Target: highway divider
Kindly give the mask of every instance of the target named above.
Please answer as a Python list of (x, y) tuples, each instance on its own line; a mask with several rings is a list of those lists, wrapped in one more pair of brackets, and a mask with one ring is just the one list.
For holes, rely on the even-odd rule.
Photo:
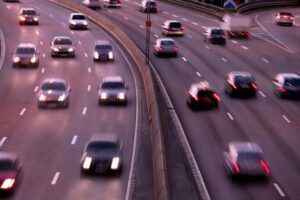
[[(150, 129), (152, 149), (154, 182), (154, 193), (155, 200), (169, 200), (169, 193), (167, 185), (167, 172), (165, 160), (165, 151), (162, 133), (160, 116), (159, 116), (157, 100), (157, 89), (154, 84), (152, 74), (151, 68), (145, 65), (145, 56), (142, 52), (128, 36), (125, 32), (113, 23), (108, 19), (101, 15), (97, 12), (71, 0), (51, 0), (51, 1), (69, 9), (73, 11), (80, 12), (84, 14), (91, 20), (96, 24), (101, 27), (116, 39), (121, 46), (125, 49), (137, 65), (142, 76), (146, 95), (148, 112), (148, 116), (150, 124)], [(132, 173), (132, 177), (129, 177), (129, 182), (127, 188), (126, 200), (133, 200), (135, 195), (136, 176)], [(132, 157), (134, 164), (137, 158), (133, 158)]]

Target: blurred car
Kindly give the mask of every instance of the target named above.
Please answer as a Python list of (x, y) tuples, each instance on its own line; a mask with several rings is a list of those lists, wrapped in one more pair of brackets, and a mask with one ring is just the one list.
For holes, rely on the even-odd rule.
[(121, 76), (108, 76), (104, 77), (100, 85), (100, 87), (98, 93), (99, 98), (98, 100), (98, 104), (100, 105), (106, 103), (119, 103), (125, 105), (127, 104), (127, 91), (128, 87), (126, 86), (125, 82)]
[(101, 0), (83, 0), (82, 3), (84, 5), (92, 9), (101, 9), (102, 5), (102, 4)]
[(253, 75), (247, 72), (239, 71), (236, 71), (228, 73), (227, 78), (225, 84), (225, 93), (226, 93), (232, 97), (235, 96), (239, 95), (240, 96), (248, 96), (255, 97), (257, 92), (257, 85), (253, 76)]
[(56, 36), (52, 41), (50, 45), (51, 45), (51, 55), (52, 57), (59, 56), (66, 56), (75, 57), (75, 47), (71, 38), (66, 36)]
[(69, 19), (69, 25), (70, 29), (88, 29), (88, 22), (84, 14), (78, 13), (71, 13)]
[(165, 55), (169, 55), (177, 57), (178, 51), (178, 47), (176, 45), (174, 40), (169, 38), (159, 38), (161, 39), (157, 39), (154, 46), (154, 54), (157, 56)]
[(69, 98), (70, 88), (68, 84), (65, 80), (56, 78), (50, 78), (44, 80), (41, 85), (37, 97), (38, 95), (38, 106), (39, 108), (43, 108), (47, 106), (64, 107), (66, 107), (65, 108), (69, 106)]
[(114, 56), (111, 44), (108, 41), (104, 40), (98, 40), (100, 41), (96, 41), (94, 47), (94, 53), (93, 51), (94, 58), (93, 56), (94, 61), (112, 61), (114, 60)]
[(250, 142), (232, 142), (228, 144), (229, 152), (224, 152), (225, 166), (228, 175), (234, 178), (237, 177), (269, 177), (271, 173), (270, 169), (267, 162), (264, 157), (263, 151), (261, 149), (256, 143)]
[(207, 81), (201, 81), (197, 83), (193, 83), (189, 88), (187, 92), (187, 99), (186, 101), (189, 107), (194, 110), (196, 109), (213, 108), (213, 107), (218, 108), (219, 103), (220, 99), (219, 95), (212, 89)]
[(83, 153), (81, 160), (81, 171), (83, 174), (88, 173), (102, 173), (100, 174), (109, 173), (120, 174), (122, 170), (122, 160), (121, 156), (122, 144), (116, 134), (106, 133), (101, 134), (97, 134), (93, 135), (85, 147)]
[(300, 97), (300, 77), (298, 74), (290, 73), (278, 73), (273, 80), (275, 94), (281, 98), (288, 97)]
[(19, 10), (19, 15), (18, 20), (19, 18), (19, 23), (20, 25), (27, 24), (33, 24), (38, 25), (39, 23), (39, 15), (35, 9), (33, 8), (21, 8), (20, 12)]
[(224, 30), (220, 28), (210, 27), (211, 28), (206, 28), (204, 32), (203, 31), (204, 41), (212, 42), (210, 43), (214, 44), (224, 44), (225, 46), (226, 42), (226, 34)]
[(166, 35), (170, 35), (183, 36), (184, 34), (184, 28), (183, 28), (181, 23), (178, 21), (172, 20), (169, 20), (165, 21), (162, 25), (162, 34), (168, 36)]
[(122, 3), (121, 0), (103, 0), (103, 6), (109, 8), (110, 7), (121, 8), (122, 7)]
[(288, 25), (293, 26), (294, 18), (294, 16), (289, 12), (279, 12), (277, 15), (276, 13), (275, 22), (277, 25), (283, 25), (285, 24)]
[(158, 8), (157, 3), (155, 0), (144, 0), (139, 4), (138, 9), (139, 11), (145, 13), (156, 13), (158, 12)]
[(0, 151), (0, 192), (13, 192), (21, 178), (21, 165), (20, 161), (18, 157), (15, 153), (11, 152)]
[(5, 2), (17, 2), (17, 3), (21, 1), (17, 0), (2, 0)]
[(13, 67), (38, 67), (39, 65), (39, 52), (34, 44), (28, 43), (20, 43), (15, 50), (13, 54)]

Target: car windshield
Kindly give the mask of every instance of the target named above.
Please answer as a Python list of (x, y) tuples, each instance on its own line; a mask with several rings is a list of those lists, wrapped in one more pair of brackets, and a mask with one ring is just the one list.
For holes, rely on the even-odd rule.
[(24, 15), (29, 15), (36, 16), (37, 14), (35, 10), (25, 10), (21, 13)]
[(161, 41), (161, 45), (174, 45), (175, 44), (174, 41), (167, 40), (165, 41)]
[(104, 141), (100, 141), (102, 142), (92, 142), (88, 144), (87, 149), (88, 152), (93, 151), (110, 151), (114, 152), (117, 151), (118, 147), (116, 143), (114, 142)]
[(64, 83), (58, 82), (46, 82), (42, 85), (41, 89), (44, 90), (54, 90), (65, 91), (66, 89), (66, 85)]
[(248, 76), (236, 76), (234, 82), (237, 83), (245, 83), (250, 84), (254, 82), (254, 79)]
[(148, 6), (156, 6), (156, 2), (152, 1), (147, 1), (146, 4)]
[(290, 79), (286, 79), (284, 83), (285, 86), (300, 86), (300, 78), (288, 78)]
[(225, 34), (223, 30), (219, 29), (213, 29), (211, 32), (212, 35), (221, 35)]
[(95, 49), (98, 50), (109, 50), (107, 51), (112, 50), (112, 47), (109, 45), (96, 45)]
[(35, 49), (33, 48), (25, 48), (21, 47), (23, 48), (17, 48), (16, 53), (19, 54), (34, 54), (35, 53)]
[(103, 84), (102, 82), (101, 88), (104, 89), (124, 89), (125, 87), (124, 83), (120, 82), (104, 82)]
[(56, 39), (54, 42), (55, 45), (72, 45), (72, 41), (71, 40), (66, 38), (67, 39), (63, 38), (58, 38), (60, 39)]
[(83, 15), (73, 15), (72, 19), (75, 20), (85, 20), (85, 16)]
[(280, 15), (288, 16), (292, 16), (292, 14), (287, 12), (281, 12)]
[(97, 3), (100, 1), (98, 0), (90, 0), (90, 2)]
[(244, 153), (239, 153), (238, 155), (238, 159), (237, 157), (238, 162), (256, 161), (263, 159), (263, 157), (260, 153), (252, 152), (254, 153), (246, 152)]
[(181, 28), (181, 23), (177, 22), (171, 22), (169, 26), (172, 28)]
[(200, 90), (197, 95), (199, 98), (204, 97), (213, 97), (211, 96), (215, 93), (213, 91), (207, 90)]
[(15, 170), (16, 168), (16, 167), (15, 163), (11, 160), (0, 160), (0, 169), (1, 171), (6, 170)]

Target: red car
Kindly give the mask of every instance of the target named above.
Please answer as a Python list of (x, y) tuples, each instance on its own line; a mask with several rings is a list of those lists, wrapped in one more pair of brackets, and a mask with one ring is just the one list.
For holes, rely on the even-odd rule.
[(12, 192), (16, 187), (18, 180), (19, 182), (21, 170), (21, 165), (18, 157), (15, 153), (7, 152), (2, 151), (1, 153), (0, 151), (0, 191), (3, 192)]

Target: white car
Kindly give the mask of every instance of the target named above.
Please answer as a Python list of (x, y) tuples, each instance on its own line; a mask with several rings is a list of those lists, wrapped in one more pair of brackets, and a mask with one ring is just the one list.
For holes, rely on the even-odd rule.
[(294, 17), (291, 13), (287, 12), (280, 12), (276, 15), (275, 22), (277, 25), (286, 24), (292, 26), (293, 26)]
[(161, 39), (157, 39), (155, 44), (154, 47), (154, 53), (156, 56), (167, 55), (172, 55), (176, 57), (177, 57), (178, 49), (178, 47), (176, 45), (174, 40), (170, 38), (159, 38)]
[(165, 21), (162, 25), (162, 34), (165, 35), (172, 35), (183, 36), (184, 34), (184, 27), (183, 29), (182, 24), (178, 21), (172, 20), (169, 20)]
[(69, 19), (69, 25), (70, 29), (87, 29), (88, 27), (88, 22), (85, 15), (80, 13), (71, 13)]

